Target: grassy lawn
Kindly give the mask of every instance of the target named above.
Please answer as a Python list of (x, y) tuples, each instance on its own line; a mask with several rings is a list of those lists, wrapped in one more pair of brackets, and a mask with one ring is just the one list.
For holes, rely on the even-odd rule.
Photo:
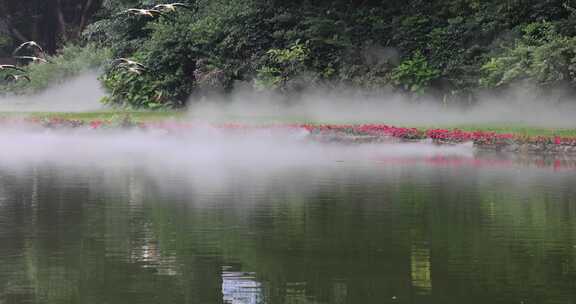
[(513, 125), (463, 125), (461, 126), (447, 127), (451, 129), (455, 128), (460, 129), (466, 131), (474, 131), (478, 130), (494, 132), (499, 133), (509, 133), (526, 136), (553, 136), (572, 137), (576, 137), (576, 128), (553, 128), (533, 127)]
[[(56, 117), (66, 119), (82, 120), (86, 121), (97, 120), (112, 120), (129, 116), (133, 121), (144, 122), (168, 120), (193, 120), (196, 118), (206, 119), (203, 117), (194, 117), (185, 112), (175, 111), (157, 111), (153, 112), (137, 111), (98, 111), (96, 112), (69, 113), (67, 112), (34, 112), (20, 113), (10, 112), (0, 113), (0, 117), (25, 117), (48, 118)], [(459, 129), (465, 131), (474, 131), (479, 130), (500, 133), (511, 133), (526, 136), (553, 136), (576, 137), (576, 128), (554, 128), (532, 127), (521, 125), (469, 124), (471, 125), (445, 125), (417, 126), (415, 127), (428, 129), (430, 128)], [(218, 122), (232, 122), (257, 124), (274, 123), (332, 123), (330, 122), (312, 122), (306, 119), (294, 117), (221, 117), (217, 118), (207, 119), (207, 121)], [(348, 122), (348, 124), (354, 124), (354, 122)], [(403, 127), (411, 127), (404, 124)]]

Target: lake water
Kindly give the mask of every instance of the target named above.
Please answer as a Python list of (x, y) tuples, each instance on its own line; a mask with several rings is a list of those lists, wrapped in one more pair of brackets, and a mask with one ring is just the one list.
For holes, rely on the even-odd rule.
[(569, 159), (488, 155), (481, 155), (465, 146), (458, 150), (432, 148), (427, 146), (380, 145), (360, 151), (353, 147), (311, 148), (285, 152), (298, 157), (288, 160), (277, 147), (263, 150), (280, 155), (264, 159), (262, 151), (250, 157), (239, 148), (219, 159), (209, 158), (188, 146), (178, 151), (144, 153), (146, 142), (136, 145), (140, 151), (125, 149), (116, 141), (106, 143), (117, 153), (113, 156), (88, 146), (84, 162), (72, 158), (68, 151), (79, 151), (80, 143), (66, 141), (55, 158), (55, 146), (62, 145), (62, 138), (49, 144), (39, 139), (0, 151), (0, 303), (232, 303), (237, 304), (282, 303), (576, 303), (576, 165)]

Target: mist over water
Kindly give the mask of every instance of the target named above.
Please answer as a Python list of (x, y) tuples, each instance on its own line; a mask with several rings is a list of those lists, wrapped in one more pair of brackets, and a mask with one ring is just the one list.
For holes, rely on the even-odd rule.
[(249, 167), (257, 170), (276, 169), (298, 165), (323, 164), (351, 161), (372, 161), (389, 157), (432, 157), (438, 155), (463, 156), (469, 157), (473, 155), (472, 145), (466, 144), (451, 146), (435, 146), (424, 143), (344, 145), (318, 143), (307, 140), (308, 133), (305, 129), (285, 130), (229, 131), (205, 126), (180, 134), (169, 134), (163, 131), (96, 131), (89, 129), (81, 129), (69, 131), (51, 131), (25, 130), (21, 128), (10, 128), (0, 129), (0, 142), (11, 143), (0, 149), (0, 158), (4, 164), (18, 165), (27, 163), (48, 162), (64, 165), (97, 164), (107, 164), (122, 165), (123, 163), (140, 164), (164, 169), (168, 167), (213, 168), (229, 166), (234, 167)]
[(105, 96), (105, 92), (101, 87), (97, 78), (99, 74), (95, 71), (89, 71), (53, 86), (44, 91), (30, 95), (14, 95), (0, 96), (0, 112), (81, 112), (94, 111), (103, 109), (100, 99)]

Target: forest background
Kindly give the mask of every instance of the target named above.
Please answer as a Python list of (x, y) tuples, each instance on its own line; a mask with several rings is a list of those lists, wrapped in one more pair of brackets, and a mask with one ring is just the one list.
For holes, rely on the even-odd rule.
[[(31, 76), (31, 83), (1, 81), (0, 88), (3, 94), (23, 94), (36, 92), (90, 69), (99, 70), (101, 83), (109, 91), (104, 103), (132, 108), (180, 108), (197, 99), (189, 97), (229, 93), (239, 89), (271, 91), (290, 96), (311, 89), (351, 88), (370, 94), (403, 94), (413, 101), (427, 101), (458, 105), (473, 104), (483, 93), (498, 94), (520, 85), (528, 85), (540, 95), (549, 97), (554, 91), (555, 101), (571, 103), (576, 84), (576, 1), (558, 0), (344, 0), (322, 1), (238, 0), (202, 0), (180, 1), (191, 6), (154, 18), (124, 14), (127, 8), (152, 8), (156, 1), (120, 0), (0, 0), (0, 63), (25, 65), (12, 57), (13, 50), (24, 41), (35, 40), (45, 48), (51, 64), (30, 64), (24, 67)], [(140, 75), (112, 67), (111, 60), (120, 57), (131, 58), (145, 65), (148, 70)]]

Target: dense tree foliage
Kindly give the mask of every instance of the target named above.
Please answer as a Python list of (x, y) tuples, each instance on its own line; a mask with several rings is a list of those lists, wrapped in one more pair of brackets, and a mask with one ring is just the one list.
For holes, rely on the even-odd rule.
[[(93, 21), (84, 31), (83, 40), (111, 50), (113, 57), (129, 57), (146, 65), (147, 71), (139, 75), (123, 69), (106, 68), (101, 80), (110, 93), (106, 103), (152, 108), (185, 105), (190, 95), (204, 95), (213, 92), (228, 92), (239, 86), (293, 93), (311, 87), (349, 86), (366, 89), (404, 92), (414, 98), (424, 95), (448, 102), (473, 99), (478, 89), (507, 87), (521, 81), (535, 82), (543, 89), (561, 86), (571, 88), (575, 86), (576, 38), (576, 1), (556, 0), (446, 0), (436, 1), (414, 0), (346, 0), (324, 1), (232, 0), (196, 0), (184, 1), (195, 9), (179, 9), (154, 18), (121, 13), (129, 7), (150, 8), (158, 2), (144, 0), (104, 1), (59, 1), (63, 3), (77, 2), (78, 11), (71, 10), (68, 23), (81, 30), (88, 17)], [(12, 26), (11, 35), (0, 38), (0, 44), (17, 38)], [(10, 18), (21, 23), (27, 22), (25, 17)], [(67, 35), (63, 41), (73, 40), (76, 35)], [(101, 7), (94, 16), (93, 5)]]

